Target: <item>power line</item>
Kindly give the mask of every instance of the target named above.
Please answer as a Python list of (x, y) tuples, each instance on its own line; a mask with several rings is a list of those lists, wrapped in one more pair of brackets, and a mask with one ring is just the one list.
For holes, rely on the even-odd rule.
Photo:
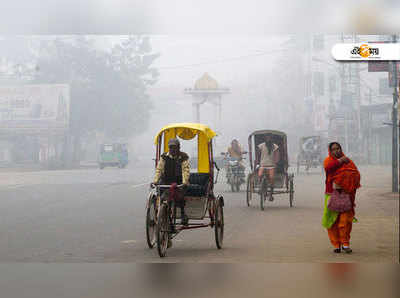
[(205, 62), (183, 65), (171, 66), (159, 67), (156, 69), (161, 70), (169, 70), (186, 68), (195, 67), (199, 66), (223, 63), (240, 60), (255, 57), (262, 56), (273, 53), (289, 51), (289, 49), (279, 49), (281, 50), (276, 50), (254, 54), (228, 58), (224, 59)]

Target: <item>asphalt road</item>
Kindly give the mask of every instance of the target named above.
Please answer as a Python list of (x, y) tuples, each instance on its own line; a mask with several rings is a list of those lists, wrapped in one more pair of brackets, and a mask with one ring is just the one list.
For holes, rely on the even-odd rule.
[(59, 262), (64, 263), (103, 262), (261, 262), (398, 262), (398, 201), (393, 195), (387, 194), (390, 190), (390, 167), (362, 167), (362, 187), (357, 197), (358, 206), (356, 211), (359, 222), (353, 226), (352, 245), (354, 251), (352, 255), (334, 255), (325, 230), (320, 226), (324, 185), (324, 178), (316, 168), (310, 175), (302, 174), (295, 176), (295, 206), (290, 209), (288, 194), (277, 195), (274, 202), (267, 202), (266, 211), (260, 211), (259, 199), (256, 194), (250, 208), (245, 205), (246, 192), (232, 193), (222, 179), (214, 191), (223, 195), (225, 200), (225, 228), (224, 247), (220, 251), (216, 248), (213, 230), (209, 228), (182, 232), (176, 239), (166, 258), (159, 259), (156, 249), (148, 250), (145, 235), (145, 203), (148, 191), (148, 183), (152, 174), (152, 169), (127, 169), (107, 168), (103, 171), (92, 169), (67, 171), (5, 172), (0, 173), (0, 262)]

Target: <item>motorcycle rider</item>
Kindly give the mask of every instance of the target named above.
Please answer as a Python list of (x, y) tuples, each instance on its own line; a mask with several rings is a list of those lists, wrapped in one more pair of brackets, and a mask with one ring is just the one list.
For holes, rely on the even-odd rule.
[[(242, 173), (244, 173), (245, 169), (245, 167), (243, 163), (243, 156), (241, 156), (245, 153), (242, 149), (237, 139), (233, 139), (230, 147), (228, 147), (227, 151), (230, 157), (233, 158), (237, 159), (241, 174)], [(239, 177), (241, 178), (243, 184), (244, 180), (243, 177)]]

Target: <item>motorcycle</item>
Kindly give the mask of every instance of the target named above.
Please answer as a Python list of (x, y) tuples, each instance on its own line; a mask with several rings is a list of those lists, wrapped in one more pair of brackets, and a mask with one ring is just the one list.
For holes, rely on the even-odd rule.
[(240, 163), (239, 159), (228, 156), (228, 155), (224, 152), (220, 154), (225, 156), (226, 164), (226, 174), (227, 182), (231, 187), (232, 192), (239, 192), (240, 190), (240, 186), (245, 183), (245, 176), (244, 169), (240, 164)]

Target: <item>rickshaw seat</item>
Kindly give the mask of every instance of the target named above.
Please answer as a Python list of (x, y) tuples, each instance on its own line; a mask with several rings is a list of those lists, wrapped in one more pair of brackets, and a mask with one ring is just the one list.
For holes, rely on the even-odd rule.
[(185, 194), (185, 196), (188, 196), (201, 197), (206, 195), (209, 179), (209, 174), (207, 173), (190, 173), (189, 182), (189, 184)]

